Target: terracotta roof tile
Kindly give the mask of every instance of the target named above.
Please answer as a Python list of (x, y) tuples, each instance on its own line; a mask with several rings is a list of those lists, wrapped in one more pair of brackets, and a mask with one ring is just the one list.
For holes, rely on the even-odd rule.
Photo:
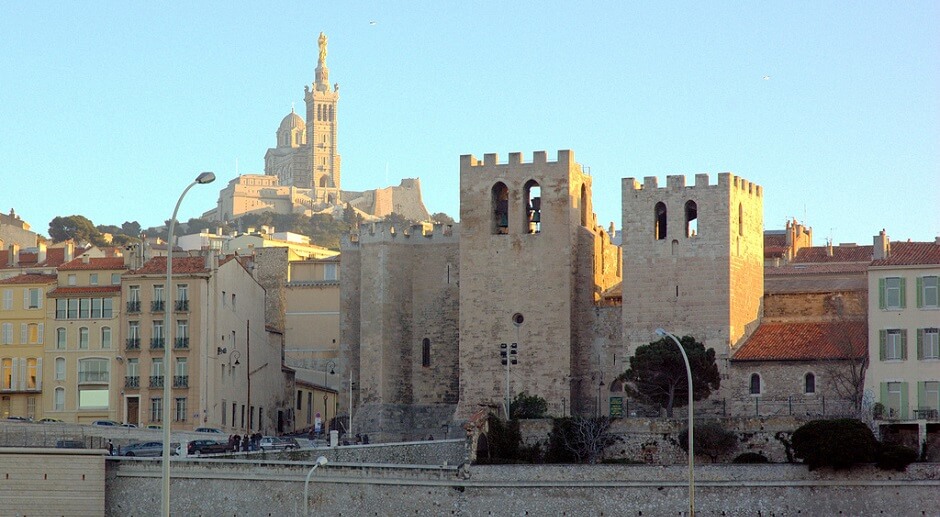
[(867, 321), (846, 321), (841, 322), (789, 323), (762, 323), (754, 333), (732, 358), (732, 361), (769, 361), (840, 359), (851, 359), (863, 357), (868, 351)]
[(24, 274), (0, 280), (0, 284), (4, 285), (17, 284), (47, 284), (56, 283), (57, 279), (56, 275), (28, 274)]
[(777, 246), (785, 248), (787, 247), (787, 237), (785, 233), (770, 234), (766, 232), (764, 234), (764, 244), (765, 248), (771, 246)]
[(113, 270), (126, 269), (123, 257), (107, 257), (103, 258), (89, 258), (86, 264), (82, 258), (77, 258), (62, 265), (57, 269), (62, 270)]
[[(173, 274), (188, 274), (209, 272), (206, 267), (206, 262), (204, 257), (174, 257), (173, 262)], [(154, 257), (146, 262), (142, 267), (136, 270), (130, 271), (124, 275), (156, 274), (166, 274), (166, 257)]]
[(93, 294), (109, 294), (120, 293), (121, 289), (121, 285), (107, 285), (103, 286), (74, 286), (58, 287), (47, 294), (50, 296), (54, 296), (64, 297)]
[(45, 265), (49, 266), (53, 266), (57, 267), (65, 262), (65, 248), (48, 248), (46, 252), (46, 258)]
[(827, 246), (822, 246), (806, 247), (799, 250), (793, 261), (795, 263), (821, 263), (844, 262), (863, 262), (867, 263), (871, 261), (872, 257), (873, 246), (870, 245), (866, 246), (832, 246), (832, 256), (829, 256)]
[(846, 274), (857, 273), (863, 276), (867, 271), (868, 263), (799, 263), (780, 266), (771, 266), (765, 267), (764, 273), (765, 277), (770, 276), (814, 275), (821, 274)]
[(940, 264), (940, 244), (933, 242), (892, 242), (889, 255), (886, 259), (876, 260), (871, 263), (872, 266), (922, 265)]

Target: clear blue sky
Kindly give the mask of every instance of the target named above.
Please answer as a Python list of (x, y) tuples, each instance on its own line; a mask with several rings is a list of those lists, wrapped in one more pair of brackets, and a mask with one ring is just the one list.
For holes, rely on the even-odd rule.
[(428, 209), (458, 215), (458, 156), (521, 151), (528, 160), (534, 150), (572, 149), (594, 177), (594, 205), (600, 222), (620, 221), (620, 178), (731, 171), (765, 187), (765, 228), (780, 228), (793, 216), (813, 227), (817, 246), (827, 239), (865, 244), (883, 227), (893, 239), (932, 240), (940, 231), (940, 2), (651, 2), (639, 5), (625, 2), (294, 2), (5, 2), (0, 23), (0, 211), (15, 209), (42, 234), (56, 215), (83, 214), (99, 225), (137, 220), (146, 228), (168, 219), (179, 193), (201, 170), (215, 171), (217, 183), (191, 190), (179, 214), (182, 221), (213, 207), (220, 188), (239, 173), (262, 173), (264, 151), (274, 145), (277, 125), (294, 103), (302, 113), (304, 85), (313, 82), (318, 32), (328, 33), (331, 81), (341, 83), (339, 117), (344, 189), (355, 190), (397, 184), (402, 177), (420, 177)]

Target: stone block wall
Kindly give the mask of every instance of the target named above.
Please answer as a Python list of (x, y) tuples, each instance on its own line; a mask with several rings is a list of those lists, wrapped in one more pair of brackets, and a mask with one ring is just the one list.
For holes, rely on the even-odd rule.
[[(832, 417), (854, 415), (851, 399), (850, 363), (838, 360), (822, 361), (731, 361), (730, 375), (725, 392), (727, 402), (726, 411), (732, 416), (758, 416), (791, 415), (813, 417)], [(750, 378), (755, 373), (760, 376), (761, 389), (759, 395), (750, 395)], [(815, 393), (806, 393), (806, 374), (812, 374), (814, 378)]]
[(855, 291), (842, 291), (819, 293), (769, 293), (764, 296), (764, 321), (818, 321), (822, 319), (840, 317), (865, 319), (867, 315), (867, 291), (863, 290)]

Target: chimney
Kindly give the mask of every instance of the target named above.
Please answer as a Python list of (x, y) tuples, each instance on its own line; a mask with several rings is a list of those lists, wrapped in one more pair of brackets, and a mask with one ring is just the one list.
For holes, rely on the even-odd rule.
[(45, 262), (47, 258), (47, 247), (45, 243), (39, 243), (37, 247), (37, 264), (41, 264)]
[(81, 256), (81, 262), (86, 265), (90, 263), (90, 256), (86, 253)]
[(890, 240), (883, 228), (873, 239), (873, 260), (881, 260), (889, 257), (890, 253)]
[(826, 251), (828, 257), (832, 257), (834, 255), (833, 250), (832, 240), (827, 238), (827, 242)]
[(70, 240), (64, 244), (63, 250), (63, 256), (64, 262), (68, 262), (73, 259), (74, 249), (74, 243)]
[(9, 258), (8, 263), (13, 267), (17, 267), (19, 264), (19, 256), (20, 248), (18, 244), (11, 244), (9, 247)]

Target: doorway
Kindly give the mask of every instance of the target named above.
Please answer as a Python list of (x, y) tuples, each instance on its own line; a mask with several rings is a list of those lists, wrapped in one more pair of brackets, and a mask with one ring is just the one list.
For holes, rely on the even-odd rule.
[(126, 397), (126, 423), (137, 425), (139, 425), (139, 396)]

